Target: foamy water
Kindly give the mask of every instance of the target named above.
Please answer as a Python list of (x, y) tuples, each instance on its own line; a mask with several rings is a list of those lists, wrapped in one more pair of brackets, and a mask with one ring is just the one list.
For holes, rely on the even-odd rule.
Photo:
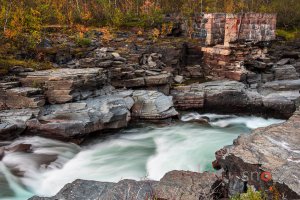
[[(237, 136), (243, 133), (249, 133), (253, 128), (264, 127), (272, 124), (284, 122), (282, 120), (270, 119), (266, 119), (258, 117), (239, 117), (231, 115), (221, 115), (209, 114), (201, 115), (197, 113), (189, 113), (181, 117), (181, 122), (163, 127), (159, 127), (153, 124), (145, 124), (141, 126), (133, 128), (129, 128), (121, 131), (117, 134), (104, 139), (100, 138), (91, 140), (82, 147), (76, 145), (38, 137), (23, 138), (15, 141), (13, 145), (20, 143), (33, 144), (33, 153), (8, 153), (0, 163), (0, 171), (3, 175), (0, 179), (0, 198), (2, 194), (3, 199), (25, 199), (35, 194), (43, 196), (51, 196), (57, 193), (64, 185), (77, 179), (82, 179), (104, 181), (118, 181), (126, 178), (139, 180), (146, 177), (151, 179), (158, 180), (167, 172), (173, 170), (182, 170), (201, 171), (212, 170), (211, 163), (214, 159), (214, 152), (226, 145), (230, 145)], [(206, 125), (194, 123), (188, 123), (193, 119), (198, 119), (205, 116), (210, 119), (210, 125)], [(22, 178), (13, 175), (9, 170), (16, 167), (25, 173)], [(53, 156), (58, 155), (57, 159), (49, 165), (40, 166), (40, 163), (48, 157), (53, 159)], [(14, 194), (6, 195), (10, 193), (7, 188), (13, 191)]]

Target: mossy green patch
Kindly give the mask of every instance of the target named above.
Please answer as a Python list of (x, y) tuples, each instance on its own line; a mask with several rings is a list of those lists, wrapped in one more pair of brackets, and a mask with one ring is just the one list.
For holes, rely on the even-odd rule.
[(281, 37), (285, 39), (286, 40), (291, 41), (289, 40), (294, 40), (298, 38), (300, 38), (300, 30), (298, 29), (291, 30), (277, 29), (276, 32), (277, 37)]

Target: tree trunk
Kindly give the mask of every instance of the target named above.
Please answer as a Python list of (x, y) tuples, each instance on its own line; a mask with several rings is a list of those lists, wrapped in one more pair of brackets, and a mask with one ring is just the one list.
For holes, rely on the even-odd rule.
[(3, 27), (3, 30), (5, 33), (6, 29), (8, 22), (9, 17), (12, 5), (12, 0), (10, 0), (7, 8), (5, 14), (5, 19)]

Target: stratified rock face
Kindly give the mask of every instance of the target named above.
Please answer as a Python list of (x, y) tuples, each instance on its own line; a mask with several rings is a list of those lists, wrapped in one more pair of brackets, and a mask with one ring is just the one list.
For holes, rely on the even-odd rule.
[[(299, 149), (300, 143), (300, 111), (296, 111), (294, 115), (286, 122), (281, 124), (269, 126), (269, 127), (257, 129), (249, 135), (242, 135), (235, 141), (233, 146), (227, 148), (222, 150), (223, 154), (217, 153), (216, 157), (222, 168), (227, 170), (227, 174), (229, 177), (229, 190), (232, 194), (239, 192), (239, 188), (234, 186), (240, 185), (243, 190), (246, 183), (266, 189), (274, 184), (281, 194), (284, 194), (287, 199), (300, 199), (300, 168), (299, 164), (300, 160), (300, 153)], [(242, 176), (246, 171), (249, 177), (250, 174), (255, 172), (261, 174), (264, 172), (270, 172), (272, 177), (266, 180), (260, 177), (255, 176), (246, 181)]]
[(35, 108), (42, 107), (45, 103), (45, 99), (41, 89), (36, 88), (24, 87), (17, 87), (19, 88), (14, 88), (6, 90), (6, 94), (7, 96), (5, 104), (6, 104), (6, 107), (14, 109), (25, 108)]
[(38, 197), (33, 197), (29, 200), (54, 200), (58, 199), (75, 200), (83, 200), (81, 199), (90, 200), (98, 199), (105, 200), (117, 199), (132, 200), (161, 199), (184, 200), (212, 199), (216, 193), (213, 192), (215, 184), (217, 180), (216, 176), (208, 173), (203, 173), (203, 174), (191, 172), (179, 171), (173, 171), (168, 173), (162, 178), (160, 182), (152, 181), (143, 181), (123, 180), (117, 183), (98, 182), (94, 181), (77, 180), (72, 183), (66, 185), (58, 194), (53, 197), (48, 198)]
[(200, 109), (208, 111), (221, 112), (252, 113), (263, 114), (267, 113), (287, 118), (291, 116), (295, 110), (300, 98), (299, 87), (299, 79), (297, 80), (289, 80), (269, 82), (261, 86), (259, 90), (249, 88), (244, 84), (240, 82), (223, 80), (225, 81), (214, 81), (201, 84), (194, 84), (187, 86), (183, 86), (175, 87), (171, 92), (171, 94), (174, 98), (174, 103), (175, 107), (185, 110), (188, 109)]
[(181, 86), (177, 87), (173, 90), (171, 90), (171, 95), (172, 95), (174, 99), (174, 103), (177, 108), (184, 110), (196, 108), (203, 108), (204, 104), (204, 94), (203, 87), (199, 87), (199, 85), (197, 84), (192, 84), (194, 85), (185, 86)]
[(0, 83), (0, 110), (7, 109), (11, 109), (32, 108), (37, 108), (43, 106), (45, 103), (45, 99), (42, 90), (38, 88), (28, 87), (20, 87), (19, 88), (20, 84), (18, 81), (14, 81), (10, 82), (4, 82)]
[(85, 100), (80, 102), (46, 106), (42, 110), (39, 116), (26, 122), (29, 132), (50, 137), (65, 138), (69, 139), (71, 138), (83, 136), (87, 134), (105, 129), (114, 129), (126, 127), (130, 119), (130, 110), (133, 104), (133, 99), (129, 96), (133, 93), (129, 90), (128, 92), (112, 93), (95, 98)]
[(36, 87), (43, 87), (45, 90), (45, 94), (48, 101), (52, 104), (71, 102), (77, 100), (83, 100), (88, 98), (92, 96), (107, 83), (107, 78), (105, 73), (102, 68), (89, 68), (85, 69), (65, 69), (49, 70), (33, 72), (25, 73), (21, 75), (25, 78), (20, 79), (23, 86)]
[(135, 102), (132, 109), (132, 116), (136, 118), (143, 119), (164, 119), (176, 116), (178, 115), (178, 113), (173, 106), (173, 104), (172, 97), (168, 96), (166, 96), (160, 92), (154, 91), (137, 90), (133, 92), (133, 96), (132, 96)]
[(242, 83), (234, 81), (214, 81), (201, 84), (195, 84), (188, 86), (178, 87), (171, 91), (171, 94), (174, 95), (174, 102), (175, 106), (184, 109), (190, 109), (194, 108), (201, 109), (205, 109), (217, 111), (224, 111), (231, 112), (258, 106), (261, 104), (261, 96), (254, 91), (247, 91), (246, 86)]

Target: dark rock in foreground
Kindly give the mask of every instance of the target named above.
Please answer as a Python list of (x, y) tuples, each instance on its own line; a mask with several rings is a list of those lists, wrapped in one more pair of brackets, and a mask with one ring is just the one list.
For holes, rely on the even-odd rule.
[[(267, 189), (271, 186), (275, 185), (276, 189), (288, 199), (300, 199), (300, 169), (299, 171), (300, 155), (299, 147), (300, 141), (300, 112), (298, 109), (288, 121), (281, 124), (273, 125), (268, 127), (256, 129), (249, 135), (242, 135), (234, 141), (234, 145), (216, 152), (216, 157), (217, 161), (223, 169), (226, 169), (225, 175), (228, 180), (229, 193), (232, 194), (243, 192), (245, 190), (245, 186), (254, 185), (256, 188)], [(247, 177), (244, 176), (246, 172)]]
[(58, 199), (71, 200), (83, 200), (81, 199), (90, 200), (98, 199), (105, 200), (117, 199), (130, 200), (162, 199), (183, 200), (188, 200), (211, 199), (216, 195), (215, 190), (221, 187), (216, 176), (207, 172), (200, 174), (200, 173), (180, 171), (173, 171), (166, 174), (159, 182), (155, 181), (143, 181), (123, 180), (117, 183), (100, 182), (94, 181), (77, 180), (72, 183), (66, 185), (58, 194), (53, 197), (33, 197), (29, 200), (54, 200)]

